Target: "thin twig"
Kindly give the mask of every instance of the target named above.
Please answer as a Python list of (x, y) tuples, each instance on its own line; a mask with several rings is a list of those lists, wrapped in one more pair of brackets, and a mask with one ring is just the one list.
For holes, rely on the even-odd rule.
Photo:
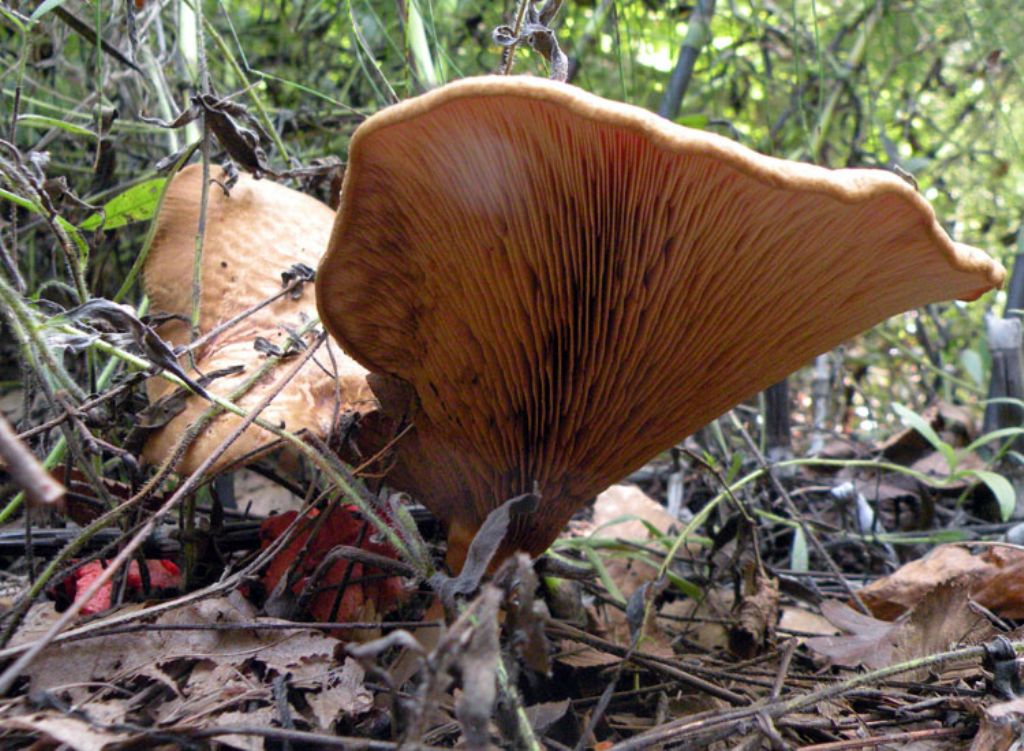
[(6, 419), (0, 414), (0, 456), (4, 461), (8, 472), (14, 481), (25, 493), (31, 503), (41, 506), (54, 506), (64, 497), (65, 488), (44, 469), (35, 456), (20, 440)]

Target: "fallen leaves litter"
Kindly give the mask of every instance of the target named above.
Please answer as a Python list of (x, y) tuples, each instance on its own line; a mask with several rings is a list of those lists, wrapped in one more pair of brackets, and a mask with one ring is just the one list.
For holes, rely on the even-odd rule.
[[(48, 646), (26, 670), (32, 692), (44, 691), (78, 705), (87, 705), (90, 712), (104, 711), (103, 722), (111, 724), (130, 722), (156, 727), (270, 724), (281, 719), (282, 708), (268, 687), (277, 679), (285, 682), (288, 714), (297, 727), (327, 731), (340, 719), (358, 717), (372, 708), (372, 694), (363, 684), (364, 671), (354, 659), (338, 660), (339, 641), (307, 628), (278, 628), (287, 622), (277, 619), (257, 617), (254, 607), (236, 592), (228, 597), (211, 598), (181, 606), (158, 617), (148, 630), (129, 635), (115, 634)], [(37, 715), (25, 714), (17, 718), (24, 728), (31, 718), (31, 727), (67, 744), (81, 723), (77, 719), (43, 713)], [(240, 738), (225, 741), (240, 748), (262, 748), (262, 739)], [(93, 745), (73, 745), (77, 748), (99, 749), (116, 738), (99, 731)], [(121, 696), (151, 696), (152, 704), (128, 703)], [(93, 743), (87, 733), (80, 736), (82, 744)]]

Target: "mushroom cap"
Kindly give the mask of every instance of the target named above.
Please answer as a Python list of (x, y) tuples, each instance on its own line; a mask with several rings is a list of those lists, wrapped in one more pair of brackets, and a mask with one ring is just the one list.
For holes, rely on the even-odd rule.
[(878, 170), (830, 170), (763, 156), (718, 135), (681, 127), (635, 107), (601, 99), (568, 85), (526, 77), (485, 77), (460, 81), (386, 109), (363, 122), (351, 141), (339, 213), (317, 277), (317, 306), (330, 333), (361, 365), (407, 382), (418, 398), (417, 439), (437, 457), (438, 493), (425, 486), (420, 499), (448, 524), (450, 546), (464, 548), (489, 511), (509, 497), (541, 485), (540, 509), (515, 520), (504, 549), (545, 550), (580, 504), (719, 415), (842, 341), (901, 311), (946, 298), (971, 299), (1001, 283), (1005, 270), (983, 252), (950, 241), (925, 199), (896, 175)]
[[(241, 175), (228, 195), (217, 185), (210, 185), (203, 251), (199, 330), (206, 332), (283, 289), (281, 273), (299, 262), (315, 268), (326, 246), (335, 213), (319, 201), (282, 185)], [(143, 271), (143, 283), (155, 311), (188, 317), (191, 309), (191, 272), (200, 212), (202, 169), (197, 163), (180, 171), (169, 185), (158, 217), (154, 240)], [(195, 355), (199, 373), (208, 373), (235, 365), (245, 366), (241, 373), (216, 379), (206, 389), (225, 398), (249, 378), (265, 359), (254, 347), (255, 337), (262, 337), (284, 349), (289, 343), (291, 334), (317, 315), (312, 285), (304, 285), (297, 300), (286, 295), (237, 323), (202, 346)], [(310, 359), (260, 416), (293, 432), (308, 430), (323, 438), (329, 434), (339, 393), (342, 409), (368, 409), (376, 404), (366, 381), (366, 370), (335, 347), (338, 381)], [(156, 464), (166, 458), (184, 431), (210, 406), (204, 398), (190, 394), (184, 410), (148, 438), (143, 454), (145, 461)], [(193, 441), (178, 470), (189, 474), (241, 421), (237, 416), (222, 413)], [(231, 446), (212, 469), (218, 471), (241, 460), (251, 458), (277, 440), (274, 434), (253, 425)], [(237, 402), (244, 408), (255, 407), (291, 368), (294, 361), (286, 358), (274, 367)], [(172, 319), (158, 328), (158, 333), (174, 345), (188, 344), (188, 324)], [(148, 381), (149, 398), (154, 401), (173, 390), (173, 386), (159, 377)], [(211, 177), (225, 183), (224, 172), (216, 169)], [(329, 366), (326, 352), (316, 358)], [(189, 371), (187, 357), (181, 357), (182, 367)]]

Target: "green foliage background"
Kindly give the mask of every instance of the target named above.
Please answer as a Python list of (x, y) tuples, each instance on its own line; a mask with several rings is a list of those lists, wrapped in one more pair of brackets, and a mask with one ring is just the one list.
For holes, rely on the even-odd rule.
[[(211, 2), (195, 9), (188, 0), (140, 1), (139, 5), (48, 0), (40, 5), (16, 2), (0, 15), (0, 123), (6, 140), (22, 153), (49, 151), (48, 177), (64, 177), (76, 195), (95, 207), (155, 175), (154, 164), (198, 136), (194, 125), (173, 132), (148, 123), (141, 116), (172, 119), (196, 92), (204, 58), (212, 90), (246, 105), (278, 138), (270, 160), (279, 168), (345, 153), (348, 136), (365, 116), (392, 101), (455, 78), (492, 72), (500, 60), (490, 30), (513, 17), (514, 6), (461, 0), (327, 0)], [(719, 0), (678, 121), (727, 135), (765, 153), (832, 166), (900, 167), (913, 175), (955, 238), (985, 248), (1011, 265), (1021, 244), (1024, 179), (1021, 55), (1024, 50), (1024, 16), (1015, 0), (848, 1), (838, 0)], [(891, 399), (919, 408), (934, 396), (970, 401), (984, 394), (983, 312), (1003, 313), (999, 294), (978, 305), (947, 305), (895, 319), (847, 348), (847, 373), (870, 366), (864, 378), (847, 380), (859, 412), (855, 427), (871, 429), (889, 419)], [(560, 43), (571, 59), (573, 83), (604, 96), (656, 110), (695, 10), (683, 0), (569, 0), (555, 23)], [(68, 305), (65, 275), (51, 235), (41, 221), (2, 201), (0, 235), (25, 276), (29, 295)], [(110, 297), (120, 287), (142, 242), (145, 224), (136, 222), (114, 230), (94, 230), (93, 210), (62, 199), (58, 210), (72, 225), (87, 222), (82, 234), (89, 246), (88, 281), (92, 295)], [(516, 60), (516, 72), (546, 75), (544, 61), (522, 49)], [(138, 64), (135, 71), (89, 41), (97, 36)], [(10, 179), (2, 186), (10, 195), (24, 194)]]

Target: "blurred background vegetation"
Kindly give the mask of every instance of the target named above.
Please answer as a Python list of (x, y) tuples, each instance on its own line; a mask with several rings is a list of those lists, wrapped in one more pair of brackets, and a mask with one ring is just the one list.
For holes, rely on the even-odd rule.
[[(199, 137), (197, 123), (170, 130), (142, 118), (174, 119), (202, 89), (242, 105), (267, 130), (269, 163), (278, 171), (332, 157), (344, 160), (348, 136), (364, 117), (392, 101), (457, 78), (494, 72), (501, 59), (490, 32), (515, 16), (515, 5), (457, 0), (250, 0), (192, 5), (190, 0), (134, 0), (124, 3), (47, 0), (39, 4), (16, 1), (0, 10), (0, 190), (0, 237), (10, 278), (16, 265), (23, 296), (68, 308), (77, 303), (55, 235), (54, 216), (75, 228), (89, 295), (112, 298), (120, 290), (145, 239), (147, 221), (97, 230), (96, 209), (132, 187), (158, 176), (155, 165)], [(570, 81), (596, 94), (659, 110), (684, 39), (695, 24), (711, 19), (676, 121), (726, 135), (764, 153), (835, 167), (858, 166), (905, 170), (913, 176), (955, 239), (985, 248), (1011, 267), (1022, 244), (1024, 181), (1021, 55), (1024, 50), (1024, 17), (1016, 0), (791, 0), (692, 0), (568, 0), (552, 25), (570, 61)], [(985, 395), (987, 357), (982, 319), (987, 310), (1003, 315), (1005, 292), (976, 305), (944, 304), (893, 319), (834, 355), (831, 426), (870, 434), (889, 432), (894, 401), (918, 411), (937, 397), (974, 404)], [(792, 379), (797, 436), (810, 417), (810, 369)], [(20, 383), (18, 351), (9, 336), (3, 345), (2, 377), (9, 388)], [(515, 72), (547, 75), (545, 60), (523, 48), (515, 59)], [(50, 219), (38, 211), (43, 200), (17, 171), (33, 173), (53, 204)], [(147, 218), (142, 201), (124, 220)], [(141, 292), (125, 288), (124, 300), (139, 304)], [(309, 187), (327, 199), (329, 180)]]

